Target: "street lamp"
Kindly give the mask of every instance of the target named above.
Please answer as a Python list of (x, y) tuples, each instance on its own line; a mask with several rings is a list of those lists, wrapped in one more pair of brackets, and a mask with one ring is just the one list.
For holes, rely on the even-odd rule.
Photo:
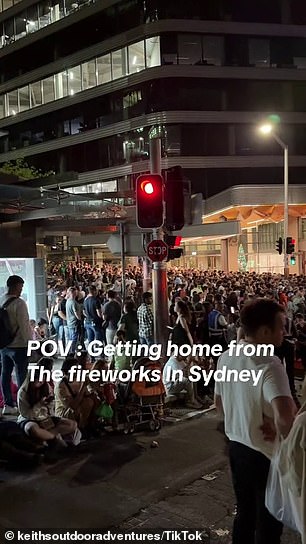
[(272, 136), (275, 141), (282, 147), (284, 154), (284, 273), (285, 277), (289, 277), (289, 263), (287, 251), (288, 225), (289, 218), (288, 199), (288, 145), (284, 143), (282, 139), (274, 132), (274, 125), (267, 123), (260, 126), (259, 129), (260, 133), (265, 136)]

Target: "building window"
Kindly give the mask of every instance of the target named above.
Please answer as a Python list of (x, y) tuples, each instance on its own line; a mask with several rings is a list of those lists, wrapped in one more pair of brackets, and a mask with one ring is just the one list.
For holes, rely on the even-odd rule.
[(14, 20), (15, 19), (11, 18), (4, 22), (4, 31), (5, 45), (7, 45), (12, 43), (15, 41), (15, 37)]
[(224, 38), (221, 36), (203, 36), (202, 42), (203, 46), (203, 63), (209, 65), (220, 66), (224, 64)]
[(202, 60), (202, 52), (201, 35), (193, 34), (182, 34), (178, 36), (178, 63), (183, 64), (194, 65), (201, 64)]
[(144, 69), (145, 67), (145, 60), (144, 41), (141, 41), (128, 46), (129, 66), (129, 73), (135, 73), (140, 71)]
[(83, 90), (85, 90), (96, 86), (97, 84), (96, 62), (95, 58), (93, 60), (86, 62), (82, 64), (82, 86)]
[(5, 95), (1, 95), (0, 98), (0, 119), (4, 118), (5, 116)]
[(111, 53), (112, 61), (112, 78), (115, 79), (125, 76), (128, 73), (127, 68), (127, 48), (122, 48), (122, 49), (115, 51)]
[[(132, 72), (145, 69), (145, 58), (149, 59), (148, 62), (158, 63), (158, 54), (159, 39), (152, 38), (147, 41), (150, 48), (146, 54), (144, 41), (133, 44), (127, 48), (124, 48), (91, 60), (79, 65), (48, 77), (41, 81), (34, 82), (27, 86), (19, 89), (22, 100), (20, 106), (20, 111), (24, 111), (28, 109), (60, 99), (70, 95), (71, 96), (81, 91), (110, 81), (129, 74), (128, 66), (130, 61), (130, 68)], [(12, 96), (8, 99), (10, 105), (5, 113), (7, 115), (14, 115), (18, 113), (17, 102), (14, 106), (13, 92), (17, 93), (17, 90), (8, 93)], [(135, 104), (143, 99), (140, 90)], [(129, 60), (127, 55), (129, 52)]]
[(112, 55), (108, 54), (101, 57), (97, 58), (97, 71), (98, 85), (111, 81), (112, 77), (111, 66), (111, 56)]
[(43, 28), (51, 23), (51, 8), (50, 1), (46, 0), (38, 4), (39, 18), (39, 29)]
[(28, 85), (20, 89), (19, 90), (19, 111), (21, 112), (30, 109), (30, 100), (29, 87)]
[(27, 9), (27, 13), (26, 28), (27, 34), (30, 34), (39, 30), (38, 11), (38, 7), (39, 6), (35, 5)]
[(18, 92), (19, 91), (15, 90), (8, 93), (8, 107), (9, 115), (15, 115), (17, 114), (19, 110), (18, 105)]
[(2, 5), (3, 11), (8, 9), (13, 6), (13, 0), (2, 0)]
[(40, 106), (42, 103), (42, 96), (41, 81), (37, 81), (39, 82), (32, 83), (30, 86), (31, 108), (32, 107)]
[(44, 104), (55, 100), (55, 99), (54, 76), (52, 76), (47, 78), (42, 81), (43, 97), (43, 102)]
[(64, 71), (57, 74), (55, 74), (55, 95), (56, 99), (59, 99), (64, 97), (68, 95), (67, 71)]
[(270, 67), (270, 43), (268, 39), (249, 39), (248, 43), (249, 49), (249, 63), (251, 66), (262, 67)]
[(81, 81), (81, 66), (77, 66), (68, 70), (68, 92), (70, 96), (72, 96), (82, 90)]
[(146, 64), (147, 68), (149, 68), (155, 66), (160, 66), (161, 62), (160, 55), (160, 40), (159, 36), (155, 36), (157, 37), (152, 37), (148, 39), (146, 39)]

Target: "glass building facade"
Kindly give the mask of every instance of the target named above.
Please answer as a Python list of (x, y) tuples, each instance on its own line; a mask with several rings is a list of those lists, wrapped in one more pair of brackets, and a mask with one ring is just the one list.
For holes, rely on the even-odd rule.
[(160, 41), (158, 36), (140, 41), (98, 57), (93, 58), (83, 63), (30, 84), (13, 90), (6, 94), (0, 96), (0, 118), (8, 117), (19, 113), (60, 99), (103, 84), (131, 74), (139, 72), (147, 68), (160, 65)]

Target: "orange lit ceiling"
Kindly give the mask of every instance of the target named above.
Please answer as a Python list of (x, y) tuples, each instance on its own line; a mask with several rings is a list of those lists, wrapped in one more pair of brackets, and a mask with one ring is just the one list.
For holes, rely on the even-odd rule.
[[(268, 222), (279, 222), (283, 220), (284, 212), (284, 206), (280, 204), (273, 205), (245, 206), (235, 206), (225, 210), (218, 211), (214, 214), (210, 214), (204, 218), (204, 223), (217, 222), (228, 220), (237, 220), (241, 222), (241, 228), (256, 226), (257, 223)], [(306, 217), (306, 204), (289, 205), (289, 216), (294, 217)]]

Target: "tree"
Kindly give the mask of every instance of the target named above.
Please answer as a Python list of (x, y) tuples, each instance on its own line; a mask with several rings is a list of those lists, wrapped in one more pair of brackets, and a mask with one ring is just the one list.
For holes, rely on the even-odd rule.
[(44, 172), (41, 170), (29, 165), (23, 158), (19, 158), (14, 161), (10, 161), (3, 164), (0, 168), (0, 181), (1, 179), (1, 174), (6, 174), (15, 176), (21, 180), (26, 180), (49, 177), (54, 175), (55, 173), (51, 171)]
[(247, 262), (244, 249), (242, 244), (239, 245), (238, 256), (239, 270), (244, 271), (246, 271), (247, 267)]

